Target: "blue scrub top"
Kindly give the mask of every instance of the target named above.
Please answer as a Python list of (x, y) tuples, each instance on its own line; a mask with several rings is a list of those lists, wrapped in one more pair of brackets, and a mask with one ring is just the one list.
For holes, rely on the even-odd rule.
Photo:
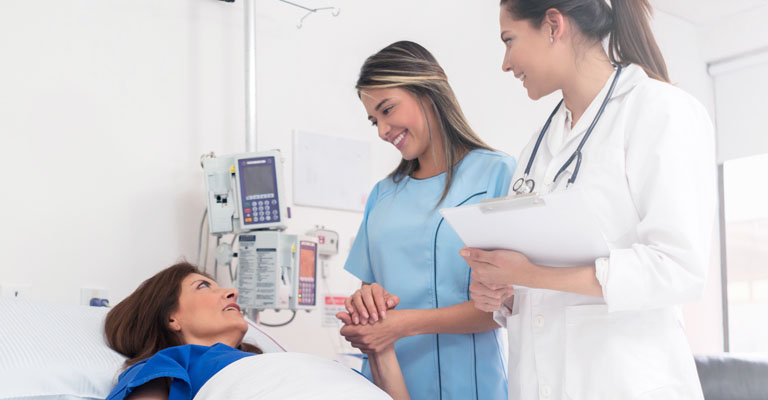
[[(445, 174), (425, 179), (404, 178), (398, 185), (389, 177), (378, 182), (368, 198), (363, 220), (344, 268), (365, 282), (378, 283), (401, 299), (398, 309), (426, 309), (450, 306), (470, 300), (469, 289), (471, 269), (459, 255), (463, 242), (437, 211), (441, 208), (477, 203), (487, 199), (506, 196), (516, 164), (515, 159), (502, 153), (483, 150), (473, 150), (466, 155), (456, 167), (451, 188), (445, 200), (436, 208), (444, 189)], [(506, 357), (500, 333), (497, 329), (479, 334), (457, 334), (421, 335), (402, 338), (395, 343), (395, 349), (411, 397), (415, 399), (507, 399)], [(362, 372), (371, 380), (370, 369), (366, 359)]]
[(191, 400), (205, 383), (219, 371), (237, 360), (257, 354), (244, 352), (226, 345), (219, 343), (213, 346), (185, 345), (172, 347), (161, 350), (153, 356), (130, 367), (119, 376), (118, 383), (109, 395), (106, 400), (121, 400), (128, 396), (134, 389), (157, 378), (172, 378), (168, 400)]

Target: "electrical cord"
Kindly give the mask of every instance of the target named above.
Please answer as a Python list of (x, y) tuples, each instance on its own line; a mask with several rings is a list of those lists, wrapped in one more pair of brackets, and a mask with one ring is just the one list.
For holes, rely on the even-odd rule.
[[(237, 278), (237, 269), (236, 267), (233, 274), (233, 265), (232, 267), (233, 259), (229, 264), (229, 274), (231, 283), (234, 285)], [(234, 244), (238, 236), (238, 234), (234, 234), (232, 239), (230, 243), (230, 248), (234, 249)]]
[(297, 313), (295, 309), (294, 311), (293, 309), (291, 318), (287, 321), (283, 323), (277, 324), (269, 324), (264, 322), (260, 322), (260, 326), (261, 325), (268, 327), (281, 327), (285, 326), (289, 324), (294, 320)]
[[(214, 260), (214, 274), (213, 276), (214, 280), (218, 279), (218, 258), (217, 256)], [(217, 235), (216, 246), (217, 250), (221, 240), (221, 235)], [(207, 255), (207, 250), (206, 252), (206, 257)]]
[(210, 233), (209, 228), (206, 229), (205, 240), (205, 246), (204, 244), (205, 251), (202, 263), (203, 270), (207, 272), (208, 255), (209, 249)]
[(207, 215), (207, 206), (204, 211), (203, 216), (201, 220), (199, 231), (198, 242), (197, 256), (197, 260), (196, 265), (200, 266), (202, 247), (202, 240), (203, 232)]

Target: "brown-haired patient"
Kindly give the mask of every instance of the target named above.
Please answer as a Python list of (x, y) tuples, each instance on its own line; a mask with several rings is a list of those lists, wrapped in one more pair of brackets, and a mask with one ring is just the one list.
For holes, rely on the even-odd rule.
[[(300, 391), (314, 398), (354, 398), (387, 399), (385, 394), (358, 374), (332, 361), (297, 353), (273, 353), (261, 355), (259, 347), (242, 342), (249, 327), (237, 304), (238, 293), (236, 289), (219, 287), (216, 281), (189, 263), (182, 262), (163, 270), (145, 281), (131, 294), (108, 313), (105, 323), (105, 330), (108, 346), (127, 357), (126, 370), (121, 373), (117, 385), (106, 399), (190, 399), (202, 395), (217, 399), (217, 393), (238, 394), (231, 398), (283, 398), (290, 392), (295, 396)], [(392, 347), (370, 357), (377, 370), (376, 384), (397, 400), (409, 397)], [(308, 385), (276, 385), (276, 380), (286, 379)], [(286, 363), (289, 376), (273, 376)], [(234, 368), (248, 361), (259, 368)], [(310, 384), (319, 377), (323, 376), (323, 385)], [(230, 371), (246, 376), (226, 377)], [(222, 387), (221, 382), (236, 382)]]

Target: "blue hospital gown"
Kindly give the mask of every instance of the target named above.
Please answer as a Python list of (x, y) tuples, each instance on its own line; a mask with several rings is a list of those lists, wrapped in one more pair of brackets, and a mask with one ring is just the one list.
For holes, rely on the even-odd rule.
[(191, 400), (206, 382), (218, 372), (232, 363), (245, 357), (253, 356), (257, 354), (244, 352), (226, 345), (219, 343), (212, 346), (186, 345), (172, 347), (161, 350), (153, 356), (130, 367), (120, 375), (118, 383), (109, 395), (106, 400), (121, 400), (125, 398), (137, 387), (157, 378), (173, 378), (168, 399), (173, 400)]
[[(428, 309), (455, 305), (469, 300), (470, 269), (458, 253), (464, 244), (438, 212), (442, 208), (477, 203), (485, 199), (506, 196), (516, 164), (515, 159), (502, 153), (483, 150), (473, 150), (465, 156), (456, 168), (451, 189), (442, 204), (436, 207), (444, 188), (445, 174), (425, 179), (404, 178), (398, 185), (389, 177), (376, 184), (368, 199), (362, 223), (344, 268), (365, 282), (381, 284), (389, 293), (398, 295), (401, 301), (397, 309)], [(500, 333), (498, 329), (478, 334), (459, 334), (421, 335), (402, 338), (394, 345), (412, 399), (468, 400), (473, 399), (507, 399), (506, 357)], [(362, 372), (371, 380), (370, 369), (366, 359)]]

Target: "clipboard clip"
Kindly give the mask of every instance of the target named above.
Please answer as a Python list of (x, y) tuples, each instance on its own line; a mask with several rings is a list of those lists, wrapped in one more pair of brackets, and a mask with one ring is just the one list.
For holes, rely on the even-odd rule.
[(490, 213), (514, 209), (518, 209), (543, 206), (546, 204), (543, 198), (537, 193), (525, 193), (527, 194), (522, 194), (486, 200), (479, 203), (479, 207), (482, 213)]

